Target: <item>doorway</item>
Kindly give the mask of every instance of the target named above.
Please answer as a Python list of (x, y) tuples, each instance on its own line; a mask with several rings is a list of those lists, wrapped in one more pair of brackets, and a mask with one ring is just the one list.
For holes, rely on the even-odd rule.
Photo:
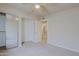
[(48, 39), (47, 35), (48, 29), (48, 24), (46, 20), (42, 20), (41, 23), (41, 44), (43, 44), (43, 45), (47, 43), (47, 39)]

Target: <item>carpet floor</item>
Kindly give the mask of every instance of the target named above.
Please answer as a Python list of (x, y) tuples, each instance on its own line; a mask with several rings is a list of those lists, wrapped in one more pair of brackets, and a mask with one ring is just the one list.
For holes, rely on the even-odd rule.
[(51, 45), (47, 44), (43, 46), (38, 43), (31, 42), (27, 42), (22, 46), (24, 47), (19, 48), (15, 48), (4, 50), (0, 50), (0, 56), (79, 56), (79, 53), (65, 49)]

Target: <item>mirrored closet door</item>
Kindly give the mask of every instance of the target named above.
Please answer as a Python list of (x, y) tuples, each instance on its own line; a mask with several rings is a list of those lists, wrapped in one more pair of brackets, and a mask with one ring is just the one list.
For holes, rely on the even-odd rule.
[(1, 12), (0, 13), (0, 49), (5, 49), (6, 47), (6, 25), (5, 27), (6, 21), (6, 14)]

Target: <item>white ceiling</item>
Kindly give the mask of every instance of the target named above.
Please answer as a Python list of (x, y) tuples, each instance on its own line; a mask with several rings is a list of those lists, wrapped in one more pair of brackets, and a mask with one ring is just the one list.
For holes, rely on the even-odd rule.
[[(52, 14), (62, 11), (64, 10), (70, 9), (75, 7), (79, 7), (79, 4), (78, 3), (45, 3), (45, 4), (39, 4), (43, 6), (43, 8), (39, 9), (38, 10), (34, 8), (34, 7), (36, 3), (9, 3), (9, 4), (1, 4), (1, 5), (9, 5), (9, 6), (12, 6), (17, 9), (18, 14), (19, 12), (23, 12), (21, 14), (24, 13), (24, 15), (28, 15), (28, 16), (40, 18), (39, 17), (44, 16), (45, 17), (45, 16), (48, 16)], [(13, 8), (8, 8), (8, 10)], [(12, 12), (17, 10), (12, 10)], [(0, 7), (1, 8), (1, 7)], [(7, 7), (6, 8), (7, 8)], [(6, 9), (7, 10), (7, 9)], [(16, 12), (15, 13), (16, 13)]]

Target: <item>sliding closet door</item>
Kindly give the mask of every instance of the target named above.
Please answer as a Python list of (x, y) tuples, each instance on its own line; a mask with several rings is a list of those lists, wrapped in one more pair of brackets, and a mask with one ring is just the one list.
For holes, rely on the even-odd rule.
[(6, 15), (4, 13), (0, 13), (0, 48), (5, 48), (6, 46), (6, 32), (5, 28), (6, 20)]
[(6, 18), (7, 16), (6, 25), (6, 44), (7, 48), (13, 48), (17, 47), (17, 43), (18, 45), (17, 40), (17, 25), (16, 16), (8, 15), (7, 13)]

